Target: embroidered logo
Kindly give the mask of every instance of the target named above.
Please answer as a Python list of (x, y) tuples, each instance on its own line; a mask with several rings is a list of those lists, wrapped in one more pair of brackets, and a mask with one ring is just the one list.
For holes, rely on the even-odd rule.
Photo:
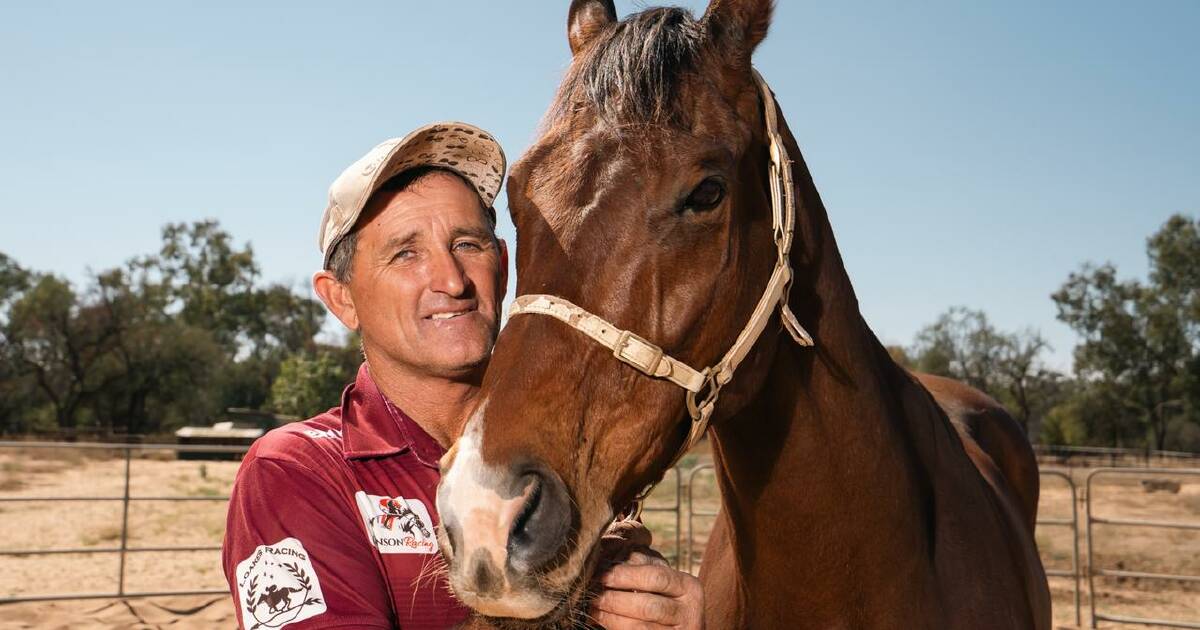
[(392, 497), (371, 495), (359, 490), (356, 494), (356, 500), (372, 543), (382, 553), (404, 553), (427, 554), (436, 553), (437, 545), (433, 530), (433, 523), (427, 508), (420, 499), (406, 499), (402, 497)]
[(308, 554), (297, 538), (286, 538), (274, 544), (258, 546), (250, 556), (238, 564), (236, 573), (243, 626), (248, 630), (267, 628), (280, 628), (324, 613), (326, 608), (318, 578)]
[(304, 430), (305, 435), (313, 439), (342, 439), (342, 434), (341, 430), (337, 429), (322, 430), (316, 429)]

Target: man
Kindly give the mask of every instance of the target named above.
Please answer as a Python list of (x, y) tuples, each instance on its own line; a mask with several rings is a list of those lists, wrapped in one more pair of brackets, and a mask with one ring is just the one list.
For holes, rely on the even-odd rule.
[[(499, 144), (483, 130), (461, 123), (439, 123), (380, 144), (346, 170), (332, 185), (318, 240), (325, 262), (312, 281), (317, 295), (345, 326), (360, 333), (366, 360), (338, 407), (311, 419), (276, 429), (256, 442), (241, 465), (231, 498), (222, 561), (242, 628), (322, 627), (448, 628), (466, 619), (469, 611), (450, 595), (437, 554), (435, 500), (439, 459), (460, 431), (462, 419), (473, 403), (496, 336), (507, 279), (507, 246), (496, 237), (493, 203), (502, 183), (506, 163)], [(629, 627), (699, 627), (703, 599), (697, 580), (643, 554), (613, 568), (604, 578), (605, 590), (590, 614), (611, 630)]]

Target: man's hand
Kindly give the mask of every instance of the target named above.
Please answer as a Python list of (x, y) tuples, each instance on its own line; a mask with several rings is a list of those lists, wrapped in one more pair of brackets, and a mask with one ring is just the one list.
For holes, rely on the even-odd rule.
[(604, 589), (594, 602), (590, 613), (594, 620), (608, 630), (658, 630), (662, 629), (699, 630), (703, 629), (703, 592), (699, 580), (690, 574), (673, 569), (660, 557), (634, 552), (626, 561), (615, 565), (599, 581)]

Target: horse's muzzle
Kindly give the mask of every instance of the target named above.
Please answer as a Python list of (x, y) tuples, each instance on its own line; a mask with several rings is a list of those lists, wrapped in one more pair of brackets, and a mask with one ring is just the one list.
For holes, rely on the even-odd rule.
[(463, 603), (486, 616), (531, 619), (548, 614), (561, 602), (561, 594), (549, 593), (542, 579), (569, 555), (574, 525), (578, 520), (573, 503), (561, 478), (547, 467), (536, 463), (524, 463), (519, 466), (486, 466), (470, 443), (460, 443), (452, 463), (444, 476), (438, 494), (442, 549), (449, 566), (450, 586)]

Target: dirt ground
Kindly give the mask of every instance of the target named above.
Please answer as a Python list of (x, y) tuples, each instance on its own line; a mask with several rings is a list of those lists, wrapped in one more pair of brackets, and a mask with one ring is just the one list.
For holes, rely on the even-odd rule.
[[(122, 496), (124, 461), (113, 453), (27, 450), (22, 452), (0, 451), (0, 498), (60, 497), (50, 502), (0, 502), (0, 549), (113, 548), (120, 546), (121, 502), (102, 499)], [(237, 462), (179, 461), (163, 453), (132, 459), (132, 497), (189, 497), (184, 503), (148, 499), (129, 504), (129, 548), (168, 546), (218, 546), (222, 537), (226, 495), (236, 472)], [(233, 628), (233, 608), (227, 595), (143, 598), (78, 600), (0, 605), (0, 628)], [(1139, 474), (1098, 478), (1094, 485), (1093, 515), (1103, 518), (1136, 518), (1200, 524), (1200, 477)], [(1094, 530), (1097, 568), (1129, 571), (1200, 575), (1200, 531), (1096, 524)], [(118, 557), (116, 553), (0, 556), (0, 598), (41, 594), (114, 592), (117, 587)], [(1096, 578), (1098, 612), (1197, 621), (1200, 617), (1200, 585), (1138, 578)], [(177, 552), (137, 552), (126, 555), (125, 592), (225, 589), (217, 550)], [(644, 516), (655, 533), (656, 546), (671, 560), (688, 566), (686, 511), (677, 524), (674, 512), (649, 510)], [(1072, 559), (1070, 527), (1042, 524), (1036, 534), (1046, 568), (1070, 570)], [(696, 510), (716, 509), (719, 499), (711, 471), (680, 477), (678, 503), (687, 506), (690, 478)], [(1043, 476), (1042, 518), (1070, 518), (1070, 491), (1064, 479)], [(1073, 578), (1051, 577), (1056, 628), (1075, 628)], [(693, 520), (692, 568), (697, 570), (712, 518), (697, 515)], [(677, 504), (674, 477), (670, 475), (647, 506), (668, 509)], [(1089, 607), (1086, 579), (1081, 582), (1082, 620), (1087, 626)], [(1069, 471), (1082, 495), (1086, 470)], [(1149, 490), (1142, 481), (1160, 479), (1179, 481)], [(688, 468), (704, 461), (690, 456), (683, 464)], [(1100, 627), (1146, 627), (1102, 622)], [(1086, 556), (1086, 540), (1081, 537), (1081, 563)], [(86, 501), (64, 501), (62, 497), (88, 497)], [(1083, 503), (1079, 503), (1079, 519), (1083, 522)], [(684, 544), (676, 547), (676, 531)]]

